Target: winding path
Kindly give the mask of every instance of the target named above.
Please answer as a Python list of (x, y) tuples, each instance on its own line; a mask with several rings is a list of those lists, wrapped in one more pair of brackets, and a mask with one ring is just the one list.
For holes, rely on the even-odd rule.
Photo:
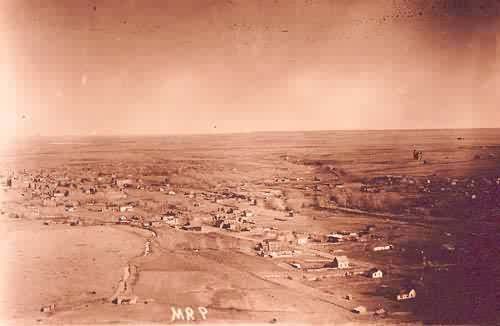
[(133, 257), (123, 269), (123, 275), (121, 279), (118, 283), (117, 289), (114, 294), (110, 297), (109, 302), (116, 304), (124, 304), (122, 303), (135, 304), (137, 301), (137, 296), (133, 295), (131, 284), (133, 284), (138, 274), (136, 265), (131, 262), (138, 257), (144, 257), (150, 255), (152, 251), (151, 249), (151, 245), (154, 240), (158, 236), (156, 231), (152, 229), (148, 228), (141, 228), (151, 232), (151, 236), (147, 238), (144, 244), (144, 250), (142, 255), (140, 256)]

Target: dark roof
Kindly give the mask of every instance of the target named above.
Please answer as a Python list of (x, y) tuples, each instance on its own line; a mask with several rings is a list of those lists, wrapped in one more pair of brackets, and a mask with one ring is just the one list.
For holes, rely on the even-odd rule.
[(335, 259), (333, 260), (338, 260), (336, 261), (340, 263), (344, 262), (342, 263), (347, 263), (349, 262), (347, 256), (337, 256), (333, 258)]

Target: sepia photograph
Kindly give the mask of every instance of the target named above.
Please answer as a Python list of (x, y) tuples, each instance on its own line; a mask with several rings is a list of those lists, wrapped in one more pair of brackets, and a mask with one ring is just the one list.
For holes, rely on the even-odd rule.
[(70, 325), (500, 325), (500, 6), (498, 0), (1, 0), (0, 9), (0, 325)]

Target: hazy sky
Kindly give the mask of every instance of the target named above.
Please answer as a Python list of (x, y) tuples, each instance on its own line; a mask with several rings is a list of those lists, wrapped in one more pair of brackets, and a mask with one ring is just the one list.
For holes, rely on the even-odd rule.
[(500, 70), (498, 44), (500, 28), (500, 5), (498, 1), (458, 0), (439, 1), (425, 0), (225, 0), (95, 0), (91, 1), (47, 0), (2, 0), (0, 7), (0, 57), (1, 123), (2, 133), (16, 133), (20, 135), (204, 133), (272, 130), (500, 127), (500, 116), (498, 88)]

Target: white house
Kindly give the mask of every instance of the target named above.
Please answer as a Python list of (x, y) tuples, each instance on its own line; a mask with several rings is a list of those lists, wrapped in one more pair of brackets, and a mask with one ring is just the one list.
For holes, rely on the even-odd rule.
[(332, 263), (333, 267), (339, 268), (340, 269), (344, 269), (349, 268), (349, 261), (347, 257), (345, 256), (336, 256), (333, 261)]
[(133, 210), (133, 206), (127, 205), (129, 206), (122, 206), (119, 208), (120, 212), (124, 212), (131, 211)]
[(381, 270), (374, 268), (369, 271), (368, 272), (368, 276), (371, 278), (382, 278), (383, 276), (383, 272)]
[(306, 245), (308, 242), (308, 237), (306, 236), (301, 236), (303, 237), (298, 237), (297, 240), (297, 244), (300, 245)]
[(410, 291), (402, 290), (396, 297), (397, 300), (400, 301), (413, 299), (416, 297), (416, 293), (415, 289), (411, 289)]
[(129, 186), (133, 184), (133, 180), (129, 179), (121, 179), (116, 181), (117, 186), (120, 187), (120, 188)]
[(254, 216), (253, 212), (244, 210), (242, 213), (242, 216), (245, 217), (252, 217)]
[(384, 246), (378, 246), (373, 248), (373, 251), (382, 251), (391, 250), (393, 249), (393, 245), (388, 245)]
[(118, 223), (121, 224), (128, 224), (129, 222), (126, 216), (120, 216), (118, 219)]

